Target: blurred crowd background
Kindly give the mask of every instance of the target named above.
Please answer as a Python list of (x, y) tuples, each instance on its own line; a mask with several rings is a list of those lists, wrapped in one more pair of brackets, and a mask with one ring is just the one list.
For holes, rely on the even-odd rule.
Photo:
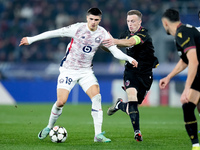
[[(103, 12), (103, 17), (100, 25), (110, 32), (114, 37), (118, 37), (122, 31), (127, 30), (126, 19), (126, 13), (131, 9), (137, 9), (141, 11), (143, 15), (143, 21), (142, 25), (148, 29), (153, 38), (159, 28), (162, 28), (160, 18), (165, 8), (169, 7), (173, 7), (178, 9), (183, 17), (190, 23), (197, 26), (199, 22), (197, 14), (200, 9), (200, 5), (199, 1), (191, 0), (186, 1), (166, 0), (0, 0), (0, 62), (21, 62), (19, 63), (40, 61), (45, 62), (51, 61), (52, 62), (60, 62), (65, 53), (65, 49), (70, 39), (68, 38), (58, 38), (37, 42), (30, 46), (18, 47), (20, 40), (23, 36), (33, 36), (42, 32), (59, 28), (78, 22), (82, 22), (86, 21), (86, 12), (91, 7), (99, 7)], [(161, 55), (160, 62), (172, 62), (177, 60), (174, 51), (173, 44), (167, 54), (162, 52), (168, 49), (163, 48), (155, 49), (158, 56)], [(94, 62), (112, 62), (113, 60), (111, 55), (101, 50), (100, 49), (94, 59)], [(158, 34), (157, 37), (162, 38), (162, 34)], [(156, 46), (156, 36), (154, 40)], [(195, 17), (191, 17), (192, 14)], [(171, 45), (170, 43), (166, 45)]]
[[(91, 7), (97, 7), (101, 9), (103, 13), (103, 17), (100, 25), (110, 32), (115, 38), (119, 37), (120, 33), (127, 29), (126, 20), (126, 13), (131, 9), (136, 9), (141, 11), (143, 15), (143, 21), (142, 25), (148, 29), (153, 38), (156, 54), (159, 58), (160, 62), (171, 62), (176, 61), (176, 54), (172, 40), (168, 41), (164, 41), (168, 46), (160, 47), (158, 39), (166, 38), (162, 33), (163, 30), (160, 18), (164, 10), (170, 7), (176, 8), (180, 11), (182, 18), (193, 25), (200, 25), (197, 14), (200, 9), (200, 5), (199, 0), (177, 1), (179, 0), (0, 0), (0, 62), (15, 62), (19, 63), (34, 62), (52, 62), (59, 63), (65, 54), (65, 49), (70, 39), (68, 38), (57, 38), (41, 41), (29, 46), (18, 47), (21, 38), (25, 36), (33, 36), (42, 32), (59, 28), (78, 22), (86, 22), (86, 12)], [(105, 62), (109, 63), (115, 60), (111, 55), (99, 49), (94, 59), (94, 62)]]
[[(36, 42), (29, 46), (19, 46), (21, 38), (25, 36), (33, 36), (49, 30), (53, 30), (79, 22), (86, 22), (86, 11), (92, 7), (97, 7), (101, 9), (103, 13), (102, 20), (100, 24), (116, 38), (125, 30), (127, 30), (126, 17), (127, 12), (132, 9), (136, 9), (142, 12), (143, 16), (142, 26), (148, 29), (153, 41), (155, 49), (155, 55), (158, 57), (160, 64), (154, 71), (154, 79), (149, 98), (150, 105), (168, 105), (179, 106), (175, 100), (181, 95), (186, 77), (187, 69), (179, 76), (175, 77), (168, 87), (164, 91), (160, 91), (158, 85), (159, 79), (169, 73), (174, 67), (179, 58), (176, 51), (173, 37), (166, 34), (161, 22), (161, 18), (164, 11), (169, 8), (176, 8), (180, 13), (182, 23), (188, 23), (194, 26), (200, 26), (200, 22), (198, 17), (198, 13), (200, 9), (200, 0), (0, 0), (0, 92), (5, 91), (3, 96), (0, 97), (0, 105), (4, 101), (8, 102), (9, 93), (18, 102), (50, 102), (56, 100), (56, 80), (59, 73), (59, 66), (61, 59), (65, 56), (66, 46), (70, 42), (71, 38), (55, 38)], [(119, 60), (115, 59), (111, 54), (100, 49), (97, 52), (93, 60), (95, 74), (101, 86), (101, 94), (107, 97), (103, 100), (109, 102), (116, 100), (118, 96), (122, 97), (125, 93), (121, 89), (124, 67), (122, 62), (120, 66)], [(83, 96), (84, 92), (77, 85), (72, 92), (72, 96), (71, 101), (77, 102), (89, 98)]]

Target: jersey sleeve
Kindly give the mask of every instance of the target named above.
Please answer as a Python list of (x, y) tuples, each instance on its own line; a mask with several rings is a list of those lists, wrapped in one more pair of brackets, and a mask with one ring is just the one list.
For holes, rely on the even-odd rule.
[(132, 63), (133, 60), (135, 60), (131, 57), (125, 54), (120, 50), (116, 47), (116, 45), (112, 46), (108, 48), (114, 57), (120, 60), (124, 60), (130, 62), (128, 63)]
[(79, 27), (81, 23), (75, 23), (77, 24), (70, 25), (66, 27), (61, 28), (59, 32), (60, 32), (60, 36), (63, 37), (74, 37), (76, 33), (76, 32)]
[(27, 37), (28, 43), (31, 44), (34, 42), (42, 40), (47, 39), (58, 37), (72, 37), (74, 36), (79, 25), (79, 23), (75, 24), (69, 26), (54, 30), (45, 32), (35, 36), (31, 37)]
[[(141, 31), (137, 32), (134, 36), (135, 36), (135, 35), (139, 37), (141, 41), (140, 44), (142, 44), (146, 41), (148, 40), (149, 36), (150, 35), (148, 35), (146, 30), (142, 28)], [(132, 35), (132, 37), (133, 37), (133, 36)]]
[(193, 28), (189, 26), (185, 28), (177, 33), (176, 37), (176, 41), (177, 43), (182, 49), (185, 54), (191, 49), (196, 48), (195, 42), (194, 40), (194, 36), (193, 36), (195, 31), (197, 30), (194, 31), (194, 28)]

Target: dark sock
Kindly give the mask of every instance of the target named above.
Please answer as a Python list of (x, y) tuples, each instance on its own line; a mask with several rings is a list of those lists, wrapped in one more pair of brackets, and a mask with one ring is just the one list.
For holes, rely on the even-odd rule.
[(126, 113), (128, 113), (126, 111), (127, 107), (127, 103), (121, 102), (118, 106), (119, 109)]
[(128, 107), (128, 113), (131, 120), (132, 125), (134, 129), (134, 131), (139, 130), (140, 130), (139, 123), (139, 113), (138, 106), (138, 102), (129, 102), (128, 105), (129, 109)]
[(197, 131), (197, 122), (194, 112), (196, 105), (194, 103), (190, 102), (188, 103), (186, 103), (182, 105), (183, 113), (184, 117), (185, 125), (186, 130), (191, 140), (192, 144), (199, 143)]

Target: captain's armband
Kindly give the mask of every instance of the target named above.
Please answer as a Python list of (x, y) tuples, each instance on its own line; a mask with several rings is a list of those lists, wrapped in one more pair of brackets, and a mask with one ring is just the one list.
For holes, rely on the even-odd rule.
[(135, 45), (136, 45), (140, 44), (141, 40), (139, 36), (135, 35), (130, 38), (134, 38), (136, 42)]

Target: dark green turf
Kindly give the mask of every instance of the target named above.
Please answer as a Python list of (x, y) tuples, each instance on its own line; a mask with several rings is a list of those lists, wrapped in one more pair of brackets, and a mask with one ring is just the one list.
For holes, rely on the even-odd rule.
[[(143, 136), (143, 142), (136, 142), (134, 139), (134, 133), (128, 116), (124, 113), (119, 111), (112, 116), (107, 116), (106, 112), (109, 105), (103, 105), (104, 114), (103, 131), (105, 130), (106, 132), (105, 136), (111, 139), (111, 143), (93, 143), (94, 132), (93, 123), (91, 115), (91, 105), (84, 104), (82, 105), (74, 105), (66, 104), (62, 114), (56, 123), (56, 125), (64, 126), (68, 132), (68, 139), (63, 143), (52, 143), (48, 137), (43, 140), (39, 140), (37, 137), (38, 132), (46, 126), (48, 121), (52, 104), (42, 104), (38, 105), (34, 104), (20, 104), (16, 106), (6, 106), (0, 105), (0, 149), (5, 150), (60, 150), (64, 149), (75, 150), (94, 150), (98, 149), (117, 150), (115, 149), (123, 150), (127, 150), (131, 149), (136, 150), (190, 150), (192, 146), (184, 128), (183, 117), (181, 108), (157, 107), (140, 107), (140, 119), (141, 129)], [(197, 118), (199, 120), (198, 115)]]

